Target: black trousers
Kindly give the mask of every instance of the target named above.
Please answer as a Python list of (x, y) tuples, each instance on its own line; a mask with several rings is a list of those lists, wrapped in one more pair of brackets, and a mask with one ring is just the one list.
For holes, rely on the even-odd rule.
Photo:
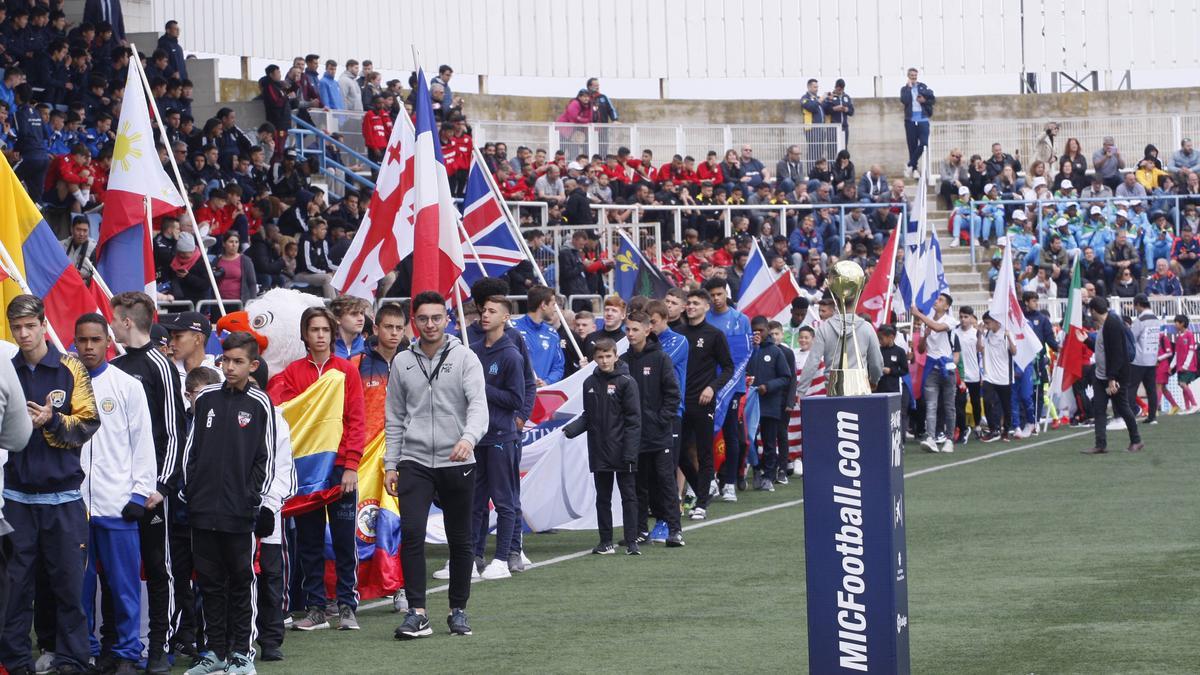
[(725, 445), (725, 459), (721, 469), (722, 483), (735, 485), (741, 472), (741, 467), (745, 460), (748, 448), (743, 441), (744, 432), (738, 414), (741, 400), (744, 394), (735, 393), (731, 398), (722, 426), (722, 432)]
[(285, 638), (283, 593), (285, 584), (283, 544), (259, 543), (259, 575), (257, 587), (257, 601), (258, 613), (257, 620), (258, 644), (265, 649), (270, 648), (280, 648)]
[(443, 514), (445, 531), (450, 551), (449, 607), (465, 609), (469, 599), (473, 560), (472, 515), (475, 480), (473, 463), (435, 469), (410, 461), (400, 462), (397, 494), (401, 515), (401, 563), (409, 607), (416, 609), (426, 609), (426, 584), (427, 576), (425, 549), (426, 521), (436, 492)]
[(988, 430), (992, 435), (1006, 431), (1012, 427), (1011, 390), (1011, 385), (999, 385), (984, 381), (982, 389), (987, 413)]
[(146, 516), (138, 522), (143, 570), (146, 578), (148, 611), (148, 641), (150, 654), (167, 651), (175, 626), (172, 620), (175, 615), (174, 600), (174, 584), (168, 523), (168, 500), (164, 500), (156, 510), (147, 512)]
[[(758, 436), (762, 439), (762, 455), (760, 467), (765, 477), (770, 480), (775, 481), (778, 469), (785, 468), (786, 456), (786, 445), (781, 447), (778, 442), (781, 421), (775, 418), (761, 417)], [(754, 439), (750, 439), (751, 452), (754, 446)]]
[[(714, 476), (713, 440), (714, 432), (713, 403), (706, 406), (689, 406), (685, 408), (680, 434), (681, 458), (681, 469), (696, 495), (696, 507), (707, 508), (710, 500), (709, 488)], [(692, 442), (695, 446), (696, 458), (696, 465), (683, 459), (683, 454)]]
[(257, 594), (254, 566), (255, 539), (252, 532), (234, 533), (192, 528), (192, 549), (197, 581), (204, 594), (203, 614), (210, 650), (220, 659), (225, 660), (233, 653), (244, 654), (253, 660), (254, 652), (252, 644), (256, 633), (255, 601)]
[(1106, 382), (1097, 380), (1093, 387), (1093, 409), (1095, 448), (1107, 448), (1106, 427), (1108, 419), (1107, 411), (1109, 400), (1113, 405), (1114, 413), (1125, 421), (1131, 445), (1141, 441), (1135, 415), (1131, 405), (1131, 397), (1125, 385), (1119, 383), (1116, 393), (1110, 397), (1105, 387)]
[(965, 382), (966, 391), (958, 391), (956, 395), (956, 428), (963, 431), (967, 426), (966, 403), (969, 398), (972, 407), (975, 425), (979, 426), (982, 422), (981, 397), (982, 382)]
[(1128, 387), (1129, 401), (1132, 409), (1136, 409), (1136, 398), (1138, 386), (1144, 387), (1149, 408), (1147, 422), (1155, 421), (1158, 413), (1159, 403), (1156, 382), (1156, 366), (1146, 366), (1130, 365), (1130, 381)]
[(676, 461), (674, 457), (678, 454), (673, 448), (639, 453), (636, 481), (638, 512), (637, 522), (639, 531), (648, 531), (648, 518), (651, 513), (657, 518), (667, 523), (669, 532), (675, 532), (680, 530), (679, 502), (675, 476)]
[(1085, 422), (1090, 421), (1093, 407), (1093, 401), (1087, 392), (1088, 386), (1093, 384), (1095, 365), (1090, 364), (1083, 367), (1081, 378), (1075, 381), (1072, 385), (1072, 391), (1076, 401), (1078, 419)]
[(601, 471), (593, 474), (596, 493), (596, 502), (598, 530), (601, 543), (611, 544), (613, 531), (612, 518), (612, 494), (615, 481), (620, 494), (623, 520), (624, 536), (627, 543), (635, 541), (639, 533), (636, 525), (637, 515), (636, 475), (634, 471), (609, 472)]
[[(358, 609), (357, 581), (357, 541), (355, 536), (357, 491), (342, 494), (337, 501), (294, 517), (295, 527), (297, 559), (303, 580), (306, 609), (324, 609), (326, 605), (325, 572), (326, 563), (325, 550), (327, 530), (335, 559), (337, 605)], [(332, 484), (340, 484), (344, 469), (336, 466), (332, 473)]]
[(201, 653), (206, 647), (203, 625), (203, 618), (199, 607), (200, 595), (193, 586), (194, 564), (192, 552), (192, 536), (190, 527), (177, 521), (171, 524), (169, 534), (172, 554), (171, 565), (173, 580), (175, 613), (172, 620), (176, 628), (174, 642), (194, 647)]

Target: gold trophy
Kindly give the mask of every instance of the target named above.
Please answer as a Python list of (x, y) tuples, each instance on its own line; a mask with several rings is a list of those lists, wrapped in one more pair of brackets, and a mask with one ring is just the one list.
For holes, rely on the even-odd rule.
[[(833, 298), (837, 312), (841, 315), (843, 328), (839, 337), (840, 363), (827, 371), (827, 396), (863, 396), (872, 393), (864, 361), (854, 334), (855, 310), (860, 295), (866, 283), (865, 273), (857, 263), (849, 260), (842, 260), (833, 265), (827, 276), (827, 286)], [(849, 355), (852, 348), (855, 356)]]

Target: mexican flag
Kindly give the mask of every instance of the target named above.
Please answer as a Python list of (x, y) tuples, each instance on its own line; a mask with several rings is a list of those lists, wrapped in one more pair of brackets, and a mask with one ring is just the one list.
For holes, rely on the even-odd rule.
[(1083, 368), (1090, 360), (1092, 352), (1085, 343), (1087, 335), (1082, 323), (1083, 309), (1080, 265), (1078, 255), (1073, 264), (1072, 277), (1067, 306), (1063, 316), (1062, 335), (1062, 344), (1052, 380), (1053, 385), (1052, 389), (1056, 394), (1070, 391), (1073, 383), (1082, 377)]

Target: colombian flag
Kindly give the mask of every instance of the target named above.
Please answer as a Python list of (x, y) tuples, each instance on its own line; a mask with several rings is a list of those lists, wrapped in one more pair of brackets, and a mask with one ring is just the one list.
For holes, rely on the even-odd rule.
[(400, 515), (396, 498), (387, 494), (383, 484), (384, 473), (383, 462), (385, 447), (385, 433), (380, 429), (364, 450), (358, 471), (359, 478), (356, 528), (359, 562), (358, 579), (360, 596), (364, 599), (389, 596), (404, 585), (398, 555), (400, 536)]
[(294, 463), (297, 479), (297, 492), (284, 504), (283, 517), (289, 517), (301, 514), (333, 501), (340, 495), (340, 485), (332, 485), (330, 480), (343, 430), (343, 412), (345, 377), (342, 372), (330, 369), (299, 395), (281, 406), (282, 413), (290, 428)]
[[(8, 272), (21, 275), (33, 294), (44, 301), (48, 323), (66, 348), (74, 341), (74, 321), (82, 314), (97, 311), (97, 304), (76, 268), (71, 265), (56, 237), (23, 187), (5, 158), (0, 154), (0, 243), (12, 259), (15, 269)], [(7, 277), (0, 286), (0, 301), (5, 309), (12, 299), (23, 292), (15, 280)], [(13, 340), (6, 320), (0, 334), (7, 341)]]

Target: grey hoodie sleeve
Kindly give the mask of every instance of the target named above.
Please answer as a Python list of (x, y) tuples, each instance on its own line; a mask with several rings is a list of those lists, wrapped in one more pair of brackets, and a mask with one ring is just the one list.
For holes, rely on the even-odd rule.
[(489, 422), (489, 412), (486, 397), (486, 386), (482, 366), (477, 356), (471, 350), (462, 347), (467, 353), (463, 361), (463, 384), (467, 402), (466, 416), (462, 431), (462, 440), (467, 441), (473, 448), (487, 431)]
[(389, 471), (396, 470), (399, 462), (403, 454), (405, 433), (409, 422), (404, 387), (400, 369), (400, 364), (402, 360), (398, 355), (390, 364), (389, 383), (386, 393), (385, 406), (385, 440), (384, 469)]
[(871, 384), (875, 385), (882, 376), (882, 357), (878, 337), (872, 325), (859, 319), (858, 334), (861, 345), (865, 341), (866, 349), (865, 358), (868, 377)]
[(25, 397), (12, 362), (6, 359), (0, 359), (0, 409), (3, 413), (0, 429), (0, 449), (15, 452), (23, 451), (28, 442), (33, 430), (32, 422), (27, 411)]

